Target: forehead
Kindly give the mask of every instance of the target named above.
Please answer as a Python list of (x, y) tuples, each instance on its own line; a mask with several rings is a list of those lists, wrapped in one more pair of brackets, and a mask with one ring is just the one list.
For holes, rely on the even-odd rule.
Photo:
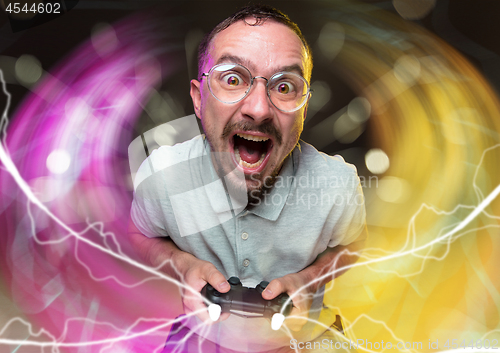
[(243, 21), (238, 21), (216, 35), (209, 46), (208, 55), (206, 63), (206, 69), (211, 68), (215, 64), (226, 61), (233, 61), (238, 58), (239, 63), (249, 68), (254, 75), (267, 75), (278, 71), (282, 71), (283, 68), (296, 66), (304, 73), (306, 63), (307, 53), (302, 42), (296, 34), (289, 28), (285, 25), (271, 20), (267, 20), (261, 24), (254, 26), (249, 25)]

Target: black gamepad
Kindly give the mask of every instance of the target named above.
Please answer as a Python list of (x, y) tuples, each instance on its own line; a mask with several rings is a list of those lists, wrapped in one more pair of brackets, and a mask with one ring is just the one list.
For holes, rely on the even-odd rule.
[[(280, 328), (285, 316), (289, 315), (293, 305), (287, 294), (283, 293), (271, 300), (266, 300), (262, 297), (262, 293), (270, 282), (263, 281), (254, 288), (243, 287), (238, 277), (232, 277), (228, 279), (231, 289), (226, 293), (220, 293), (207, 283), (200, 293), (212, 304), (208, 307), (211, 320), (216, 321), (219, 317), (221, 312), (224, 313), (229, 312), (233, 314), (245, 317), (264, 317), (270, 319), (272, 327), (275, 331)], [(284, 308), (283, 305), (288, 301), (288, 303)]]

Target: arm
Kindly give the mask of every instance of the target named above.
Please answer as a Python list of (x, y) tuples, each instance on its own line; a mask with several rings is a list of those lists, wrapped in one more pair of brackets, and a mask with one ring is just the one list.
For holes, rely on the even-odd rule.
[[(305, 279), (307, 283), (311, 283), (310, 287), (313, 292), (315, 292), (327, 283), (345, 273), (349, 268), (344, 268), (346, 267), (355, 263), (359, 258), (359, 256), (364, 246), (364, 243), (367, 236), (366, 225), (362, 232), (355, 241), (345, 246), (339, 245), (332, 248), (328, 248), (316, 258), (314, 262), (303, 270), (299, 272)], [(326, 276), (318, 281), (312, 283), (314, 280), (324, 276)], [(335, 271), (342, 268), (339, 272)]]
[[(323, 253), (319, 254), (314, 262), (303, 270), (299, 272), (286, 275), (280, 278), (275, 279), (271, 282), (263, 293), (263, 298), (269, 300), (284, 292), (294, 297), (292, 299), (294, 307), (291, 312), (291, 316), (299, 316), (300, 318), (288, 320), (287, 325), (290, 329), (296, 331), (300, 330), (307, 321), (308, 313), (312, 303), (313, 296), (322, 286), (346, 272), (349, 269), (344, 269), (338, 272), (335, 271), (355, 263), (358, 259), (367, 236), (366, 225), (362, 232), (355, 241), (345, 246), (339, 245), (332, 248), (327, 248)], [(315, 280), (324, 276), (325, 277), (317, 281)], [(353, 253), (351, 256), (347, 252)], [(300, 292), (297, 291), (302, 288)]]
[[(204, 286), (208, 282), (221, 293), (227, 292), (230, 287), (224, 276), (220, 273), (212, 263), (198, 259), (189, 253), (180, 250), (170, 238), (149, 238), (139, 231), (132, 220), (129, 220), (128, 235), (133, 247), (146, 263), (153, 267), (157, 267), (164, 263), (160, 270), (173, 278), (190, 287), (195, 291), (199, 293)], [(201, 320), (211, 322), (205, 305), (200, 296), (196, 296), (187, 291), (182, 291), (182, 298), (185, 309), (189, 312), (200, 310), (198, 316)], [(221, 321), (225, 318), (221, 316)]]

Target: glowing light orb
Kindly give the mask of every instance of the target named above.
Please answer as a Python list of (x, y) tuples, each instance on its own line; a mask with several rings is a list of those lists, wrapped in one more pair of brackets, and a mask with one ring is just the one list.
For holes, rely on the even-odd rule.
[(65, 173), (68, 169), (71, 163), (71, 157), (69, 153), (65, 150), (58, 149), (51, 152), (47, 158), (46, 165), (50, 172), (54, 174), (61, 174)]
[(379, 186), (376, 191), (378, 197), (384, 201), (392, 203), (401, 203), (406, 201), (411, 193), (411, 189), (408, 182), (403, 179), (391, 176), (386, 176), (379, 181)]
[(43, 71), (39, 60), (33, 56), (29, 55), (21, 55), (17, 60), (15, 64), (15, 71), (16, 77), (19, 82), (24, 85), (30, 85), (35, 83), (41, 78)]
[(365, 156), (365, 162), (368, 170), (374, 174), (381, 174), (387, 171), (390, 165), (389, 158), (385, 152), (380, 149), (370, 149)]

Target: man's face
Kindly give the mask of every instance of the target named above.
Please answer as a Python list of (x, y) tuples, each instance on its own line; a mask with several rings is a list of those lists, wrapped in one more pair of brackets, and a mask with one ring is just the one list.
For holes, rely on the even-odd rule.
[[(268, 99), (266, 88), (266, 79), (256, 78), (249, 94), (242, 101), (232, 104), (222, 103), (213, 97), (208, 88), (206, 76), (200, 82), (194, 79), (191, 83), (191, 93), (196, 114), (201, 120), (205, 134), (212, 149), (216, 154), (216, 163), (225, 175), (237, 168), (245, 174), (245, 180), (233, 177), (231, 181), (238, 188), (246, 187), (248, 192), (261, 189), (265, 178), (277, 176), (284, 160), (297, 143), (303, 128), (307, 104), (296, 112), (286, 113), (279, 110)], [(203, 72), (208, 72), (214, 65), (222, 63), (236, 63), (248, 67), (253, 77), (261, 76), (269, 79), (274, 74), (281, 71), (290, 71), (290, 67), (296, 67), (295, 73), (308, 76), (307, 55), (302, 42), (294, 32), (284, 25), (267, 19), (263, 24), (256, 26), (247, 25), (244, 21), (238, 21), (216, 35), (209, 47), (208, 55)]]

